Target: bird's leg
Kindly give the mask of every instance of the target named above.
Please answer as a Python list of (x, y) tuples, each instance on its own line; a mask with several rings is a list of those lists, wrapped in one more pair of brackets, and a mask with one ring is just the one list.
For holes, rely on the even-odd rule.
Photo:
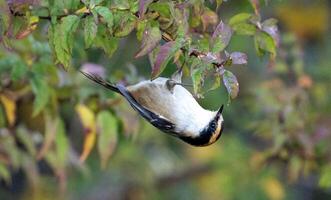
[(187, 86), (193, 86), (189, 84), (185, 84), (183, 83), (177, 82), (171, 79), (170, 79), (166, 81), (166, 85), (168, 90), (172, 93), (173, 93), (174, 89), (174, 88), (176, 85)]

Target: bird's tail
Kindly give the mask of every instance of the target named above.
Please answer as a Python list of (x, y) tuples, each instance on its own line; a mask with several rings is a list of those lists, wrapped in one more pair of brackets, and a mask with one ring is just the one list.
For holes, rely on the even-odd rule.
[(90, 74), (86, 72), (82, 71), (80, 71), (84, 76), (98, 84), (103, 86), (104, 87), (113, 91), (121, 94), (121, 93), (117, 87), (117, 86), (105, 80), (99, 76), (94, 74)]

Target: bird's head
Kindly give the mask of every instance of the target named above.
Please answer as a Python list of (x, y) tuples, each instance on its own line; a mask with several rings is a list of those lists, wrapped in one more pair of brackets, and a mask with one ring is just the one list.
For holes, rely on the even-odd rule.
[(224, 105), (222, 105), (208, 124), (200, 131), (198, 136), (195, 137), (185, 136), (180, 137), (182, 140), (192, 145), (197, 146), (207, 146), (212, 144), (216, 142), (220, 137), (223, 131), (224, 127), (224, 121), (222, 116), (223, 106)]

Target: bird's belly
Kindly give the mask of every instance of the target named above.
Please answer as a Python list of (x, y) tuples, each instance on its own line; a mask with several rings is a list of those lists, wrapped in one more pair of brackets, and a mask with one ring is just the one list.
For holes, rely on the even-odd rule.
[(183, 132), (197, 132), (197, 130), (209, 123), (210, 117), (211, 119), (212, 112), (203, 109), (194, 98), (191, 93), (181, 86), (175, 86), (173, 93), (170, 92), (166, 87), (164, 83), (157, 83), (149, 82), (149, 84), (144, 83), (144, 86), (134, 87), (130, 87), (129, 90), (138, 103), (153, 112), (163, 117), (176, 124), (176, 131)]

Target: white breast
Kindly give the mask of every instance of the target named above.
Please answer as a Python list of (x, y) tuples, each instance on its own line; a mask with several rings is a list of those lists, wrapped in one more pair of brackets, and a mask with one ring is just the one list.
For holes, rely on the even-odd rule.
[(176, 124), (177, 130), (178, 131), (192, 135), (197, 135), (201, 129), (208, 125), (208, 124), (214, 117), (216, 113), (202, 108), (195, 99), (190, 92), (180, 85), (176, 85), (172, 94), (165, 85), (165, 82), (169, 79), (160, 77), (152, 81), (144, 81), (132, 86), (129, 86), (128, 89), (139, 103), (153, 112), (158, 114), (166, 118), (172, 122)]

